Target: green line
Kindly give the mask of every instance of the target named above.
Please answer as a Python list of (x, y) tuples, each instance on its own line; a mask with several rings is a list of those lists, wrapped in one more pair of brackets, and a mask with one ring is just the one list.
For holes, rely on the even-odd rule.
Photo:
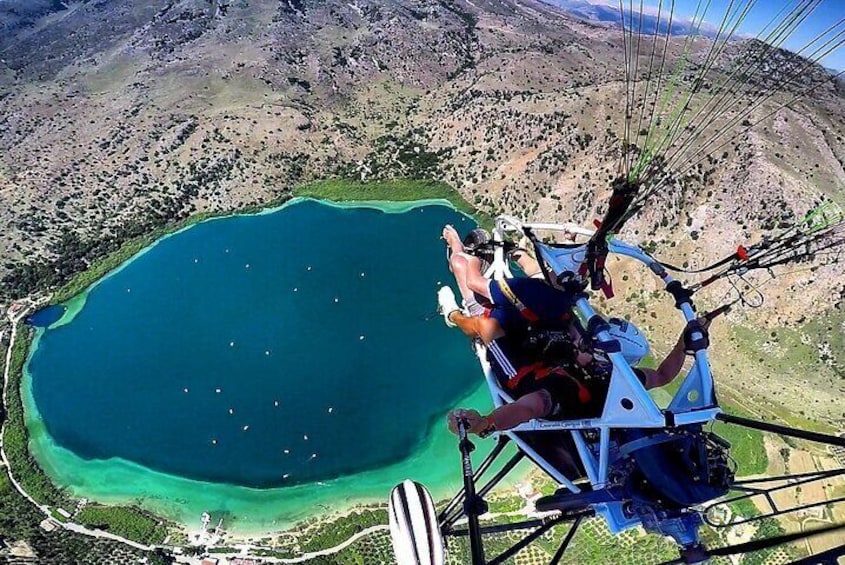
[[(676, 63), (669, 81), (669, 86), (663, 96), (657, 115), (657, 121), (661, 121), (661, 117), (664, 113), (668, 103), (679, 91), (678, 86), (681, 73), (689, 61), (689, 55), (695, 38), (699, 37), (699, 32), (712, 0), (707, 0), (707, 4), (699, 19), (696, 20), (701, 9), (702, 0), (698, 0), (697, 7), (692, 19), (693, 25), (693, 30), (686, 38), (682, 54)], [(656, 128), (654, 120), (651, 121), (644, 145), (644, 149), (628, 180), (632, 181), (637, 179), (646, 166), (650, 164), (656, 152), (655, 147), (650, 147), (650, 143)], [(677, 117), (683, 105), (678, 105), (669, 121), (670, 127)], [(674, 3), (669, 15), (674, 15)], [(671, 28), (666, 40), (671, 40)], [(662, 144), (665, 136), (658, 145)]]
[(811, 234), (828, 228), (843, 221), (843, 212), (840, 206), (835, 202), (831, 201), (823, 203), (807, 213), (801, 224), (807, 227), (806, 233)]

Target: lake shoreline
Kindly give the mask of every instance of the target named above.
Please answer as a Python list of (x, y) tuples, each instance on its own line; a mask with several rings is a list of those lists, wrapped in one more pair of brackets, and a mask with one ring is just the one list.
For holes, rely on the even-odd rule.
[[(57, 327), (69, 323), (84, 305), (84, 296), (103, 281), (116, 274), (137, 258), (148, 252), (162, 240), (191, 228), (201, 223), (233, 216), (256, 215), (268, 214), (296, 203), (309, 200), (305, 198), (294, 198), (270, 209), (203, 219), (196, 223), (182, 227), (153, 241), (94, 282), (80, 295), (72, 300), (65, 315), (51, 327)], [(69, 458), (68, 454), (55, 455), (57, 446), (48, 444), (51, 439), (42, 426), (38, 426), (39, 416), (32, 397), (31, 380), (27, 374), (22, 392), (27, 406), (27, 426), (32, 432), (31, 445), (33, 453), (49, 471), (48, 476), (55, 475), (57, 461)], [(398, 213), (433, 204), (453, 207), (450, 202), (439, 198), (413, 202), (367, 201), (333, 202), (322, 203), (341, 208), (371, 208), (393, 213)], [(314, 506), (311, 511), (306, 511), (300, 516), (285, 523), (270, 523), (262, 518), (251, 525), (242, 517), (239, 525), (233, 526), (240, 535), (255, 535), (272, 531), (279, 532), (310, 516), (324, 514), (324, 511), (314, 511)], [(145, 501), (142, 508), (178, 521), (190, 527), (199, 521), (198, 513), (187, 513), (170, 503), (160, 505), (152, 501)], [(367, 496), (359, 493), (338, 504), (331, 506), (331, 513), (347, 511), (360, 505), (383, 501), (383, 497)], [(108, 503), (132, 503), (137, 501), (134, 496), (119, 493), (112, 496), (108, 492), (102, 491), (89, 497)], [(123, 477), (119, 471), (110, 484), (125, 484), (133, 482), (124, 473), (134, 464), (124, 461), (109, 460), (109, 464), (123, 468)], [(487, 393), (481, 386), (465, 400), (485, 398)], [(435, 496), (448, 494), (458, 484), (449, 484), (447, 488), (438, 489), (435, 485)], [(82, 492), (74, 492), (71, 482), (57, 481), (60, 487), (70, 486), (73, 493), (80, 496)], [(162, 474), (137, 465), (145, 474)], [(216, 484), (193, 481), (204, 489)], [(253, 488), (266, 497), (267, 490)], [(37, 347), (37, 338), (29, 354), (33, 353)], [(415, 451), (425, 451), (428, 447), (424, 445)], [(180, 481), (178, 476), (168, 477)], [(53, 454), (52, 460), (45, 454)]]

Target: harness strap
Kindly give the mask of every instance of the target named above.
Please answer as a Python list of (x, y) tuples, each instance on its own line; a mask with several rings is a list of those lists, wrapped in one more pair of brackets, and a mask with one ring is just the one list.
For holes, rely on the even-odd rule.
[(520, 313), (525, 319), (531, 322), (535, 322), (539, 320), (539, 317), (523, 303), (515, 294), (504, 279), (497, 279), (497, 283), (501, 291), (508, 299), (511, 303)]
[(577, 386), (578, 390), (577, 394), (579, 403), (586, 404), (590, 402), (592, 395), (587, 387), (577, 378), (560, 367), (550, 367), (541, 362), (536, 363), (520, 368), (516, 375), (510, 378), (507, 383), (507, 388), (511, 389), (515, 389), (521, 380), (532, 373), (537, 381), (545, 378), (552, 374), (567, 377)]

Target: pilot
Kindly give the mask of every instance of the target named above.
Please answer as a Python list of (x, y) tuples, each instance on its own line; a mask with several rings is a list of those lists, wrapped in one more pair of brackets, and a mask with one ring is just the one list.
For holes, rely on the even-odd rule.
[[(499, 381), (515, 400), (483, 417), (476, 410), (455, 410), (449, 416), (450, 429), (455, 430), (455, 416), (466, 418), (472, 433), (488, 434), (496, 430), (506, 430), (532, 419), (571, 419), (595, 417), (601, 414), (607, 394), (612, 366), (605, 360), (597, 359), (583, 346), (571, 313), (576, 297), (571, 293), (554, 288), (539, 278), (519, 278), (491, 280), (483, 276), (484, 260), (465, 252), (473, 244), (462, 242), (452, 226), (447, 225), (442, 232), (450, 251), (450, 265), (461, 292), (468, 316), (459, 308), (451, 288), (445, 285), (438, 292), (439, 309), (447, 325), (458, 328), (466, 335), (505, 351), (505, 358), (498, 361), (509, 365), (509, 374)], [(685, 362), (685, 331), (657, 369), (635, 368), (634, 373), (646, 389), (665, 386), (679, 374)], [(637, 365), (650, 351), (643, 334), (631, 323), (612, 317), (609, 321), (611, 335), (622, 345), (623, 354), (632, 366)], [(537, 336), (549, 331), (563, 336), (564, 347), (556, 347), (554, 355), (548, 356), (548, 342), (537, 349), (528, 345)], [(710, 320), (702, 318), (695, 322), (706, 332)]]
[[(473, 409), (458, 409), (451, 412), (447, 418), (449, 429), (457, 434), (457, 419), (467, 420), (468, 432), (485, 437), (495, 431), (507, 430), (533, 419), (561, 420), (596, 417), (601, 414), (606, 399), (610, 375), (609, 366), (605, 364), (605, 370), (596, 370), (600, 364), (592, 363), (580, 368), (576, 363), (569, 366), (547, 366), (540, 363), (534, 366), (525, 367), (505, 384), (515, 401), (497, 408), (485, 416)], [(687, 350), (685, 337), (688, 333), (685, 328), (672, 350), (655, 369), (637, 367), (632, 370), (647, 390), (672, 382), (683, 368)], [(701, 317), (693, 323), (703, 331), (707, 331), (710, 321), (707, 317)], [(618, 324), (611, 320), (611, 334), (618, 339), (622, 336)], [(626, 355), (628, 362), (635, 366), (637, 358)], [(625, 355), (625, 345), (623, 341), (623, 355)]]

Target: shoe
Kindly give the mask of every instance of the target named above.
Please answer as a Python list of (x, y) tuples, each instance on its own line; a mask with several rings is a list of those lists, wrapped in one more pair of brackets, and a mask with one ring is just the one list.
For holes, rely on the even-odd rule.
[(448, 327), (456, 327), (456, 324), (449, 319), (450, 314), (455, 311), (460, 311), (453, 290), (448, 286), (442, 286), (438, 291), (438, 310), (444, 317), (445, 322)]

